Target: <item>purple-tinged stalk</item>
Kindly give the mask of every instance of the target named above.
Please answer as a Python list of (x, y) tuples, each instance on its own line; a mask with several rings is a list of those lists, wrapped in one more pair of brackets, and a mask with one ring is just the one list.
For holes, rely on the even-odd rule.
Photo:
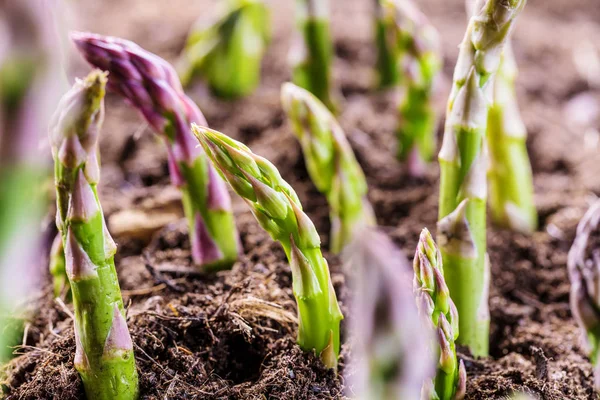
[(72, 38), (80, 51), (90, 64), (109, 72), (108, 89), (121, 95), (131, 104), (138, 109), (153, 128), (164, 140), (167, 146), (169, 167), (172, 184), (181, 189), (184, 210), (188, 220), (193, 260), (202, 269), (210, 271), (228, 268), (236, 261), (239, 251), (238, 238), (229, 195), (225, 184), (208, 161), (203, 151), (197, 144), (190, 129), (192, 123), (206, 125), (206, 120), (196, 105), (183, 91), (181, 84), (173, 67), (161, 58), (126, 40), (87, 33), (73, 33)]
[(574, 317), (582, 331), (585, 345), (591, 360), (595, 367), (594, 388), (600, 393), (600, 250), (598, 239), (600, 235), (600, 200), (596, 200), (592, 205), (578, 224), (576, 237), (568, 255), (568, 270), (571, 283), (570, 297), (571, 309)]
[(330, 239), (330, 250), (336, 254), (352, 241), (356, 232), (365, 226), (372, 226), (376, 223), (372, 208), (367, 198), (368, 186), (363, 172), (341, 127), (329, 110), (313, 94), (291, 83), (286, 83), (282, 86), (281, 97), (283, 107), (288, 116), (295, 134), (301, 145), (309, 174), (317, 189), (326, 196), (330, 207), (331, 230)]
[(58, 89), (60, 60), (56, 51), (57, 38), (54, 31), (53, 2), (38, 0), (3, 0), (0, 7), (0, 364), (12, 357), (12, 347), (21, 343), (25, 315), (24, 306), (28, 295), (38, 283), (40, 271), (34, 270), (42, 261), (41, 225), (44, 203), (42, 187), (44, 179), (49, 173), (49, 158), (40, 153), (41, 144), (54, 103), (59, 96)]
[(445, 281), (441, 254), (428, 230), (424, 228), (420, 236), (413, 262), (414, 275), (413, 288), (420, 314), (428, 323), (436, 333), (439, 360), (436, 375), (427, 398), (439, 400), (461, 400), (465, 397), (466, 385), (466, 372), (463, 362), (457, 359), (455, 342), (459, 335), (459, 316)]
[(267, 160), (255, 154), (245, 145), (219, 132), (193, 124), (192, 129), (209, 157), (236, 193), (244, 199), (259, 223), (271, 237), (282, 245), (291, 267), (293, 282), (293, 292), (297, 302), (299, 323), (297, 340), (300, 347), (306, 351), (316, 351), (327, 368), (337, 368), (340, 344), (340, 322), (343, 317), (332, 284), (327, 262), (322, 255), (320, 247), (320, 238), (312, 222), (304, 212), (296, 193), (287, 182), (283, 180), (276, 167)]
[(76, 352), (74, 364), (82, 379), (88, 400), (132, 400), (138, 398), (138, 379), (131, 338), (126, 324), (124, 308), (114, 263), (117, 248), (106, 226), (96, 189), (100, 176), (97, 141), (103, 118), (106, 73), (94, 70), (83, 80), (77, 80), (72, 89), (64, 95), (59, 104), (50, 126), (50, 139), (55, 166), (55, 178), (57, 197), (57, 225), (62, 236), (65, 253), (65, 268), (70, 283), (74, 307)]
[(351, 315), (349, 323), (349, 335), (352, 348), (352, 358), (346, 368), (347, 394), (351, 398), (375, 400), (419, 400), (423, 384), (430, 381), (434, 371), (435, 359), (432, 349), (434, 336), (419, 316), (410, 289), (410, 267), (406, 258), (387, 236), (373, 228), (368, 228), (363, 230), (343, 252), (344, 264), (352, 285)]

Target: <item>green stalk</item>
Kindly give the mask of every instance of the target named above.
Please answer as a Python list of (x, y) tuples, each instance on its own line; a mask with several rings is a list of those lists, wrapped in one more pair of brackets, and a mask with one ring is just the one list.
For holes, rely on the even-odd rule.
[(282, 179), (275, 166), (265, 159), (252, 153), (249, 148), (219, 132), (193, 124), (192, 129), (210, 159), (235, 192), (243, 198), (262, 227), (283, 247), (291, 267), (293, 282), (293, 292), (297, 302), (299, 324), (297, 342), (304, 351), (316, 351), (327, 368), (336, 368), (340, 345), (339, 336), (342, 316), (331, 281), (327, 262), (322, 255), (320, 248), (320, 238), (311, 220), (302, 210), (298, 197), (289, 184)]
[(485, 137), (491, 84), (499, 64), (502, 49), (509, 36), (517, 16), (524, 7), (526, 0), (487, 0), (484, 6), (471, 19), (461, 46), (454, 76), (453, 88), (449, 98), (443, 144), (439, 154), (440, 170), (440, 190), (438, 240), (446, 269), (445, 277), (460, 316), (460, 334), (458, 342), (469, 347), (475, 356), (487, 356), (489, 344), (489, 313), (488, 304), (489, 278), (489, 264), (486, 253), (486, 185), (487, 159)]
[(488, 142), (490, 157), (490, 168), (488, 173), (490, 202), (492, 220), (497, 224), (524, 233), (533, 233), (537, 227), (537, 213), (533, 199), (533, 182), (531, 166), (526, 147), (526, 129), (521, 119), (515, 91), (515, 81), (517, 74), (517, 68), (510, 43), (504, 47), (499, 69), (494, 82), (493, 103), (489, 111), (487, 128)]
[(326, 196), (330, 207), (331, 231), (330, 240), (332, 253), (337, 254), (352, 241), (357, 231), (362, 227), (376, 225), (372, 208), (367, 198), (367, 184), (363, 171), (358, 163), (341, 127), (328, 109), (311, 93), (291, 83), (285, 83), (282, 87), (282, 105), (292, 125), (294, 132), (302, 147), (306, 165), (310, 176), (317, 189)]
[(76, 82), (73, 88), (61, 99), (50, 129), (50, 138), (55, 165), (55, 179), (57, 194), (57, 225), (62, 236), (65, 253), (65, 268), (70, 282), (74, 306), (76, 350), (74, 364), (82, 379), (88, 400), (130, 400), (138, 398), (138, 379), (133, 352), (133, 346), (126, 322), (124, 308), (114, 263), (116, 246), (106, 227), (97, 192), (99, 172), (97, 140), (103, 117), (103, 101), (107, 79), (104, 73), (96, 70), (91, 72), (85, 80)]
[(332, 97), (331, 79), (331, 65), (333, 57), (333, 47), (329, 25), (329, 0), (296, 0), (297, 8), (297, 24), (302, 36), (298, 46), (292, 54), (293, 64), (293, 83), (311, 92), (333, 112), (337, 109)]
[(261, 0), (234, 0), (227, 2), (226, 11), (213, 23), (208, 26), (204, 21), (200, 21), (192, 28), (181, 57), (179, 69), (182, 84), (187, 85), (197, 75), (203, 76), (208, 82), (213, 92), (223, 98), (233, 98), (247, 95), (254, 91), (260, 80), (261, 61), (270, 38), (268, 9)]
[(59, 233), (55, 238), (52, 245), (49, 257), (49, 270), (53, 280), (53, 289), (54, 297), (60, 297), (63, 295), (69, 295), (70, 290), (69, 285), (68, 278), (66, 274), (66, 264), (63, 243), (61, 234)]
[(376, 5), (375, 34), (375, 38), (377, 50), (377, 62), (376, 67), (378, 75), (378, 88), (384, 89), (396, 86), (402, 81), (401, 67), (398, 62), (401, 61), (399, 46), (398, 48), (395, 32), (395, 20), (393, 12), (393, 7), (389, 6), (390, 0), (375, 0)]

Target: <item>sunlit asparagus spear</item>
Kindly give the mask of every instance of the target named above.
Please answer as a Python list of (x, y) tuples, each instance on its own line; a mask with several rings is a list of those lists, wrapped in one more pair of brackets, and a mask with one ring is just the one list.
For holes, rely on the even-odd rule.
[(331, 111), (335, 111), (335, 105), (332, 95), (332, 88), (331, 65), (333, 57), (333, 47), (329, 25), (329, 0), (295, 0), (297, 5), (297, 25), (302, 37), (293, 49), (290, 56), (293, 64), (293, 82), (297, 85), (306, 89), (312, 93), (328, 107)]
[(595, 367), (595, 376), (594, 381), (595, 389), (600, 393), (600, 248), (592, 246), (597, 243), (591, 241), (600, 234), (600, 200), (596, 200), (586, 213), (578, 225), (576, 238), (568, 254), (568, 268), (571, 285), (570, 300), (573, 316), (582, 330), (584, 341), (591, 360)]
[(27, 317), (23, 307), (31, 293), (35, 293), (40, 280), (42, 255), (41, 230), (45, 192), (40, 189), (51, 170), (48, 156), (40, 152), (48, 121), (59, 95), (60, 77), (60, 61), (53, 17), (54, 3), (38, 0), (3, 0), (0, 6), (0, 364), (13, 356), (13, 347), (22, 343), (24, 322)]
[(366, 197), (368, 187), (363, 171), (358, 163), (341, 127), (328, 109), (311, 93), (291, 83), (285, 83), (282, 87), (281, 95), (283, 107), (289, 118), (296, 136), (300, 142), (309, 174), (317, 189), (327, 197), (330, 208), (331, 227), (330, 245), (332, 253), (338, 253), (353, 239), (355, 232), (363, 226), (375, 224), (372, 208)]
[(439, 361), (432, 392), (430, 398), (444, 400), (460, 400), (464, 398), (466, 386), (466, 372), (462, 361), (458, 362), (456, 352), (455, 341), (459, 336), (459, 316), (445, 281), (441, 255), (429, 231), (425, 228), (421, 233), (413, 263), (414, 275), (413, 288), (421, 315), (428, 319), (436, 332), (439, 355)]
[(438, 240), (445, 268), (445, 278), (460, 315), (460, 335), (457, 342), (468, 346), (475, 356), (487, 355), (489, 345), (489, 312), (488, 307), (489, 267), (486, 254), (486, 184), (487, 160), (485, 134), (492, 83), (499, 64), (503, 46), (510, 34), (516, 19), (527, 0), (487, 0), (485, 4), (470, 20), (460, 51), (454, 74), (454, 84), (449, 98), (443, 144), (439, 156), (441, 174), (438, 231)]
[(103, 118), (103, 99), (105, 91), (106, 74), (95, 69), (83, 80), (78, 80), (73, 87), (61, 100), (51, 123), (50, 138), (54, 160), (58, 210), (57, 215), (57, 224), (62, 235), (65, 250), (66, 270), (71, 286), (75, 316), (76, 353), (74, 363), (82, 379), (88, 400), (136, 399), (138, 395), (138, 380), (131, 338), (128, 329), (114, 262), (116, 246), (106, 227), (102, 210), (96, 190), (100, 174), (97, 141)]
[(110, 72), (108, 87), (124, 97), (141, 112), (147, 121), (164, 140), (167, 146), (171, 182), (182, 191), (184, 210), (188, 220), (193, 259), (198, 266), (208, 271), (228, 268), (236, 261), (238, 253), (238, 239), (229, 195), (225, 184), (208, 161), (202, 150), (197, 144), (190, 130), (190, 123), (206, 124), (204, 117), (194, 102), (184, 93), (174, 69), (164, 60), (127, 40), (85, 33), (73, 33), (72, 37), (80, 51), (90, 64)]
[(252, 153), (249, 148), (221, 133), (193, 124), (192, 129), (211, 160), (236, 193), (244, 199), (260, 224), (284, 249), (292, 269), (293, 290), (298, 306), (299, 327), (297, 340), (301, 348), (307, 351), (315, 350), (327, 367), (336, 369), (339, 350), (339, 328), (342, 317), (331, 281), (327, 262), (321, 254), (319, 236), (311, 220), (302, 210), (300, 202), (296, 194), (289, 184), (282, 179), (275, 166), (265, 159)]
[(179, 69), (182, 82), (185, 86), (197, 75), (203, 76), (217, 95), (228, 98), (248, 95), (255, 89), (260, 80), (261, 61), (270, 37), (269, 26), (268, 9), (261, 0), (233, 0), (225, 2), (227, 7), (217, 21), (208, 24), (202, 19), (192, 28), (182, 54)]
[(363, 400), (419, 400), (423, 383), (431, 380), (436, 362), (435, 355), (431, 350), (434, 342), (433, 331), (423, 324), (424, 320), (419, 317), (410, 288), (410, 266), (405, 256), (385, 234), (370, 228), (362, 231), (342, 253), (352, 289), (351, 314), (349, 332), (352, 349), (350, 363), (346, 365), (347, 397)]
[(386, 60), (386, 67), (380, 66), (380, 77), (391, 75), (386, 70), (396, 67), (404, 90), (404, 95), (399, 112), (398, 141), (398, 158), (407, 161), (410, 175), (418, 176), (423, 174), (425, 164), (430, 161), (436, 148), (435, 131), (437, 119), (433, 102), (436, 79), (442, 64), (440, 55), (438, 34), (425, 15), (409, 0), (379, 0), (379, 6), (382, 22), (378, 25), (385, 31), (382, 35), (385, 39), (388, 50), (383, 50), (383, 44), (379, 45), (380, 63)]

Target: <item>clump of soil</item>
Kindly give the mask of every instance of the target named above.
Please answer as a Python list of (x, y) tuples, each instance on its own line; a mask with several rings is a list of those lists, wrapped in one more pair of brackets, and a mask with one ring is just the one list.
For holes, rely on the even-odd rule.
[[(343, 398), (344, 378), (324, 369), (315, 355), (302, 353), (293, 340), (297, 326), (290, 271), (282, 250), (262, 231), (242, 202), (234, 198), (234, 207), (244, 253), (231, 271), (205, 276), (193, 270), (178, 193), (170, 188), (165, 151), (135, 113), (116, 97), (107, 96), (107, 118), (101, 140), (103, 171), (100, 194), (110, 229), (114, 231), (119, 245), (117, 268), (129, 315), (143, 399), (334, 399)], [(595, 0), (570, 1), (568, 11), (560, 0), (530, 0), (516, 30), (514, 46), (521, 73), (517, 86), (524, 119), (529, 131), (528, 147), (532, 160), (540, 229), (530, 237), (490, 227), (487, 234), (492, 267), (490, 306), (492, 321), (490, 357), (478, 360), (461, 350), (468, 372), (467, 399), (502, 399), (517, 389), (546, 400), (593, 399), (592, 369), (579, 341), (579, 332), (569, 310), (566, 259), (577, 225), (593, 194), (600, 194), (597, 119), (572, 119), (566, 107), (576, 96), (587, 95), (586, 111), (599, 108), (600, 92), (577, 73), (572, 61), (573, 45), (600, 35)], [(335, 79), (345, 98), (340, 119), (368, 179), (371, 199), (380, 225), (408, 255), (413, 253), (421, 228), (436, 229), (438, 172), (435, 162), (424, 178), (412, 179), (395, 159), (396, 106), (393, 97), (373, 90), (374, 51), (371, 36), (371, 2), (355, 0), (332, 1), (336, 56)], [(262, 86), (251, 96), (231, 103), (214, 99), (201, 84), (191, 92), (212, 127), (248, 144), (255, 152), (272, 160), (296, 191), (321, 234), (325, 250), (328, 246), (329, 221), (326, 201), (309, 181), (299, 149), (279, 105), (279, 87), (291, 74), (286, 63), (293, 23), (293, 2), (270, 1), (275, 37), (264, 62)], [(33, 305), (36, 310), (20, 355), (8, 368), (8, 399), (83, 399), (82, 384), (73, 368), (74, 344), (70, 311), (52, 299), (49, 280)], [(183, 45), (186, 32), (195, 17), (215, 2), (135, 0), (125, 9), (119, 2), (86, 0), (77, 5), (77, 28), (126, 37), (172, 61)], [(420, 4), (440, 31), (446, 53), (439, 108), (442, 114), (459, 42), (466, 26), (462, 1), (423, 0)], [(324, 251), (343, 310), (348, 301), (348, 289), (337, 258)], [(73, 69), (78, 76), (85, 73), (86, 67), (80, 62)], [(350, 348), (343, 346), (340, 373)]]

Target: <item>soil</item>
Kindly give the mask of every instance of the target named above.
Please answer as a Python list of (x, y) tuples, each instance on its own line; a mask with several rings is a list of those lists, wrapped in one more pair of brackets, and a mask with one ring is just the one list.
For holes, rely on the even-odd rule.
[[(324, 369), (314, 355), (302, 353), (295, 343), (296, 319), (290, 272), (282, 249), (261, 230), (241, 200), (233, 198), (244, 254), (231, 270), (210, 276), (199, 274), (191, 267), (189, 246), (177, 192), (169, 187), (165, 150), (136, 113), (114, 95), (107, 95), (107, 117), (101, 141), (103, 172), (100, 195), (110, 228), (119, 243), (117, 264), (140, 374), (142, 399), (344, 399), (344, 378)], [(577, 224), (592, 199), (600, 193), (599, 113), (600, 87), (575, 67), (574, 56), (583, 54), (600, 34), (600, 7), (593, 0), (541, 0), (530, 0), (515, 33), (514, 47), (519, 66), (518, 95), (529, 136), (527, 144), (532, 160), (540, 229), (530, 237), (490, 227), (488, 233), (492, 272), (490, 307), (492, 321), (491, 356), (478, 360), (461, 350), (468, 374), (467, 399), (501, 399), (518, 389), (544, 400), (593, 399), (592, 368), (580, 344), (580, 334), (569, 310), (566, 259)], [(372, 0), (332, 0), (336, 56), (335, 80), (345, 99), (340, 120), (365, 171), (378, 223), (408, 255), (413, 253), (420, 230), (425, 226), (434, 232), (437, 213), (438, 166), (434, 162), (424, 179), (412, 179), (395, 159), (395, 97), (373, 91)], [(232, 102), (217, 101), (200, 83), (190, 91), (212, 127), (246, 143), (257, 153), (270, 159), (297, 191), (309, 216), (314, 220), (327, 249), (329, 225), (326, 202), (309, 181), (301, 154), (279, 104), (279, 86), (290, 77), (286, 57), (293, 31), (293, 1), (271, 0), (274, 39), (265, 58), (261, 87), (250, 97)], [(73, 367), (74, 344), (70, 310), (52, 299), (49, 280), (32, 305), (36, 312), (28, 327), (25, 343), (8, 369), (8, 399), (84, 399), (81, 382)], [(173, 62), (183, 46), (187, 30), (195, 18), (218, 5), (216, 0), (129, 0), (126, 5), (117, 0), (83, 0), (77, 2), (73, 27), (128, 38)], [(422, 0), (418, 2), (441, 32), (445, 64), (438, 107), (442, 114), (465, 21), (463, 1)], [(338, 259), (325, 251), (343, 310), (348, 303), (348, 292)], [(89, 68), (73, 53), (70, 76), (82, 76)], [(344, 344), (340, 367), (342, 374), (350, 349)]]

